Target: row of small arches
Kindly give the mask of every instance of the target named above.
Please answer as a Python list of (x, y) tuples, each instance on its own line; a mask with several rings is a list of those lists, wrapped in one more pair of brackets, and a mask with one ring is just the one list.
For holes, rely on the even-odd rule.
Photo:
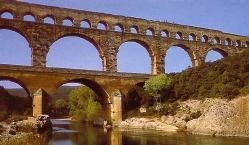
[[(203, 35), (200, 39), (201, 42), (206, 43), (210, 42), (212, 44), (217, 44), (230, 46), (243, 47), (249, 47), (249, 41), (247, 41), (243, 43), (239, 40), (233, 41), (229, 38), (225, 39), (223, 44), (221, 43), (221, 39), (219, 37), (215, 37), (210, 41), (208, 36), (207, 35)], [(90, 21), (91, 20), (85, 19), (81, 21), (80, 26), (80, 27), (85, 28), (91, 28), (93, 27)], [(36, 22), (36, 20), (33, 14), (29, 13), (25, 13), (27, 14), (23, 16), (23, 20), (25, 21), (29, 21)], [(106, 22), (102, 21), (101, 21), (97, 24), (96, 28), (100, 30), (108, 30), (108, 26)], [(46, 16), (43, 18), (43, 22), (49, 24), (56, 24), (55, 19), (54, 20), (53, 16)], [(62, 25), (69, 26), (74, 26), (73, 21), (74, 20), (70, 18), (66, 18), (62, 20)], [(12, 13), (8, 11), (4, 11), (6, 12), (1, 13), (1, 18), (4, 18), (13, 19), (14, 17)], [(119, 32), (124, 32), (124, 28), (122, 24), (119, 23), (114, 26), (114, 31)], [(130, 33), (138, 34), (140, 33), (139, 30), (138, 26), (134, 25), (133, 24), (130, 28)], [(189, 40), (190, 41), (198, 41), (197, 37), (194, 33), (190, 33), (186, 39)], [(172, 37), (171, 34), (168, 30), (163, 30), (159, 33), (163, 37)], [(176, 32), (174, 37), (173, 38), (180, 40), (182, 40), (186, 38), (183, 38), (183, 34), (180, 32)], [(146, 35), (153, 36), (155, 35), (154, 29), (152, 28), (148, 28), (146, 31)]]

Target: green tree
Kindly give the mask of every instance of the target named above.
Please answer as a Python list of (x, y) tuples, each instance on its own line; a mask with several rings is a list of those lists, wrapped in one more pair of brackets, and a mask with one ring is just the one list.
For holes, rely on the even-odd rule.
[(156, 104), (156, 105), (160, 105), (160, 103), (158, 103), (158, 100), (161, 100), (161, 95), (160, 95), (162, 90), (167, 88), (169, 87), (171, 83), (171, 79), (166, 75), (164, 74), (163, 74), (156, 76), (152, 77), (146, 81), (144, 87), (145, 91), (147, 91), (151, 96), (155, 98)]
[(97, 100), (97, 96), (91, 89), (86, 86), (83, 86), (83, 85), (71, 91), (69, 95), (70, 113), (71, 116), (77, 120), (82, 121), (92, 122), (97, 116), (97, 113), (101, 110), (101, 106), (99, 102)]
[(57, 109), (67, 108), (68, 106), (67, 102), (63, 99), (58, 99), (57, 101), (56, 99), (55, 106)]

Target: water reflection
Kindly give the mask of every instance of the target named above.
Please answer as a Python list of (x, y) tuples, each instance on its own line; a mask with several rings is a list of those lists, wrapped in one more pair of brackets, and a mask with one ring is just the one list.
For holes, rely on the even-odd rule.
[(103, 128), (99, 128), (91, 127), (78, 123), (65, 120), (53, 120), (54, 127), (53, 128), (53, 138), (49, 141), (49, 145), (245, 145), (249, 143), (249, 138), (229, 137), (219, 137), (203, 136), (191, 135), (183, 133), (166, 133), (153, 131), (137, 130), (121, 130), (115, 129), (106, 132)]

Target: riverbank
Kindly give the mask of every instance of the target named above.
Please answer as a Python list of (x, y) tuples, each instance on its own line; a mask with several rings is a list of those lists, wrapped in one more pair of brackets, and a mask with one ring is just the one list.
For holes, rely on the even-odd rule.
[(240, 136), (249, 137), (249, 96), (244, 97), (239, 97), (232, 100), (222, 99), (215, 99), (209, 98), (203, 101), (201, 100), (197, 100), (177, 101), (178, 104), (175, 108), (175, 114), (171, 115), (163, 115), (159, 117), (137, 117), (129, 118), (122, 122), (121, 121), (120, 128), (132, 128), (153, 129), (168, 132), (186, 131), (193, 134), (207, 135), (218, 136)]
[(36, 118), (32, 117), (28, 117), (28, 118), (29, 119), (15, 122), (0, 122), (0, 145), (44, 145), (46, 142), (52, 130), (52, 125), (49, 119), (45, 118), (48, 116), (44, 115), (42, 115)]

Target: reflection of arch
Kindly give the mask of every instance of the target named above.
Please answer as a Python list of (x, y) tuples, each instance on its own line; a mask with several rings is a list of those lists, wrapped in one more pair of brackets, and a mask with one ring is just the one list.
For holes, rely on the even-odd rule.
[(107, 103), (110, 103), (109, 95), (107, 93), (103, 88), (103, 87), (96, 82), (88, 79), (82, 78), (75, 78), (77, 79), (67, 80), (61, 83), (56, 86), (57, 89), (61, 86), (68, 83), (77, 83), (85, 85), (92, 89), (96, 94), (97, 95), (99, 100), (98, 101), (103, 105), (107, 105)]
[(208, 50), (204, 58), (206, 59), (208, 52), (212, 50), (217, 52), (223, 56), (224, 58), (228, 56), (228, 53), (225, 51), (219, 48), (215, 48), (217, 47), (213, 48), (212, 48)]
[(29, 98), (31, 98), (31, 94), (30, 91), (23, 82), (15, 78), (10, 77), (0, 76), (0, 81), (9, 81), (15, 83), (19, 85), (25, 90), (28, 95)]

